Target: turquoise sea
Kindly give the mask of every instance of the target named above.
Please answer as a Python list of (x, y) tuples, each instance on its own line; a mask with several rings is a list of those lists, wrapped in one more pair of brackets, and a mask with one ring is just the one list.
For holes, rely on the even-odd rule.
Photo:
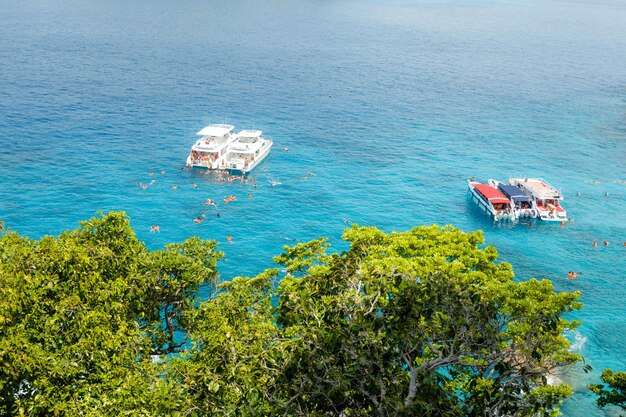
[[(575, 386), (576, 394), (562, 407), (565, 416), (604, 415), (585, 388), (606, 367), (626, 370), (626, 148), (626, 4), (622, 1), (319, 0), (217, 1), (111, 0), (0, 0), (0, 218), (11, 228), (33, 238), (70, 229), (99, 211), (126, 210), (139, 237), (152, 249), (195, 235), (218, 241), (227, 258), (220, 264), (223, 278), (254, 274), (272, 265), (271, 259), (285, 245), (325, 235), (340, 250), (342, 230), (350, 223), (376, 226), (386, 231), (403, 230), (422, 224), (451, 224), (466, 230), (484, 229), (487, 243), (498, 248), (501, 260), (513, 263), (518, 279), (550, 278), (558, 290), (581, 291), (585, 309), (572, 315), (584, 323), (570, 338), (595, 371), (588, 375), (575, 368), (561, 377)], [(564, 191), (564, 206), (574, 221), (564, 225), (532, 223), (495, 225), (466, 199), (466, 180), (470, 177), (506, 179), (510, 176), (543, 177)], [(219, 183), (197, 171), (180, 170), (197, 131), (211, 122), (262, 130), (276, 142), (270, 157), (251, 175), (258, 183)], [(583, 272), (575, 281), (567, 279), (567, 271)], [(218, 208), (202, 204), (207, 198), (218, 200)], [(207, 218), (201, 225), (191, 221), (204, 212)], [(225, 205), (222, 198), (235, 194), (238, 200)], [(149, 234), (151, 225), (160, 225), (160, 233)], [(138, 182), (150, 184), (146, 191), (137, 186)]]

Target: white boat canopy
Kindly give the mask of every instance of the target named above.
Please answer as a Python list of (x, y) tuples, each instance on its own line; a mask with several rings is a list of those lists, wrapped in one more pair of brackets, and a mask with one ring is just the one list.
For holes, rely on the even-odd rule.
[(243, 130), (239, 132), (238, 136), (241, 138), (241, 137), (252, 138), (260, 137), (262, 133), (262, 131), (258, 130)]
[(197, 132), (197, 135), (202, 136), (210, 136), (219, 137), (224, 136), (229, 133), (235, 128), (232, 125), (214, 124), (211, 125), (207, 126)]

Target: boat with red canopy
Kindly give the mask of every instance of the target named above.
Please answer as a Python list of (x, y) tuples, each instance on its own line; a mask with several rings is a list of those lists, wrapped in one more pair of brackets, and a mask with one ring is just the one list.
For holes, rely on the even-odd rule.
[(496, 188), (490, 185), (480, 183), (469, 179), (468, 184), (469, 191), (473, 201), (485, 212), (493, 217), (495, 221), (506, 220), (514, 220), (515, 218), (514, 214), (511, 208), (511, 202), (503, 193)]

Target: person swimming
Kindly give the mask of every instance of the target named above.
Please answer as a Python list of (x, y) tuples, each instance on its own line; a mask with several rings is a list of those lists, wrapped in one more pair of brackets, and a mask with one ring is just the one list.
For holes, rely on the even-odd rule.
[(567, 274), (568, 277), (572, 280), (578, 277), (578, 276), (582, 273), (578, 272), (569, 271)]
[(158, 225), (154, 225), (150, 227), (150, 233), (159, 232), (160, 234), (160, 227)]

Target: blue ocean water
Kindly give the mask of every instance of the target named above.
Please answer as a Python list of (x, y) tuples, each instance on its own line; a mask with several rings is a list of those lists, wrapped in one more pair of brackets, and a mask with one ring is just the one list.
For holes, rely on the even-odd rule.
[[(339, 0), (199, 1), (46, 0), (14, 2), (0, 0), (0, 218), (11, 228), (34, 238), (72, 228), (98, 211), (126, 210), (139, 237), (152, 249), (194, 235), (217, 240), (227, 257), (219, 268), (223, 276), (252, 275), (272, 265), (271, 259), (284, 245), (324, 236), (342, 250), (341, 233), (348, 224), (374, 225), (386, 231), (403, 230), (422, 224), (451, 224), (466, 230), (484, 229), (487, 243), (497, 247), (502, 260), (513, 263), (518, 279), (551, 278), (558, 290), (581, 291), (584, 309), (571, 315), (584, 323), (572, 337), (575, 348), (595, 370), (588, 375), (575, 368), (562, 377), (577, 390), (562, 408), (566, 416), (602, 415), (585, 387), (606, 367), (626, 370), (626, 246), (626, 92), (626, 4), (619, 1), (503, 1)], [(541, 176), (563, 190), (566, 209), (574, 221), (565, 226), (540, 224), (495, 225), (466, 199), (466, 178), (506, 179), (510, 176)], [(218, 183), (196, 171), (181, 170), (196, 131), (208, 124), (225, 122), (262, 130), (276, 142), (270, 157), (252, 173), (258, 183)], [(582, 271), (577, 280), (567, 280), (566, 271)], [(208, 218), (200, 225), (191, 220), (203, 212)], [(220, 202), (216, 208), (202, 204), (208, 197)], [(223, 197), (235, 194), (237, 201), (221, 204)], [(161, 233), (149, 234), (150, 225), (160, 225)], [(144, 191), (136, 184), (154, 182)], [(611, 243), (594, 248), (591, 241)]]

